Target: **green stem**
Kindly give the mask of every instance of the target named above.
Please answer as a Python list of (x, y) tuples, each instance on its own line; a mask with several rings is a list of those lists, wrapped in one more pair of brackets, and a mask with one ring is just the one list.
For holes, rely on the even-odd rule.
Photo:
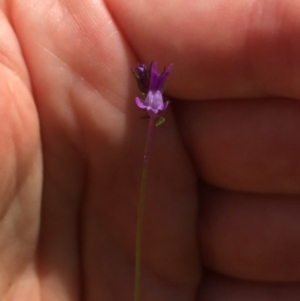
[(148, 166), (149, 156), (154, 137), (155, 127), (155, 118), (150, 118), (147, 138), (145, 150), (144, 155), (142, 176), (141, 180), (140, 193), (138, 207), (138, 211), (136, 231), (136, 247), (135, 270), (135, 274), (134, 297), (134, 301), (140, 301), (141, 281), (141, 269), (142, 247), (142, 242), (143, 222), (144, 210), (146, 191), (147, 182)]

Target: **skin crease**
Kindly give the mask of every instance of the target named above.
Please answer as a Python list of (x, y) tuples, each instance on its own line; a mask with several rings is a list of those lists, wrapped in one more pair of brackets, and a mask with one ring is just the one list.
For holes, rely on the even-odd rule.
[(144, 114), (134, 104), (137, 88), (130, 71), (138, 62), (148, 63), (156, 59), (160, 68), (174, 63), (167, 91), (172, 103), (166, 112), (166, 123), (157, 129), (155, 142), (151, 155), (144, 232), (142, 300), (203, 301), (232, 300), (298, 300), (300, 295), (300, 220), (299, 130), (300, 126), (300, 69), (299, 62), (300, 6), (297, 0), (189, 1), (84, 0), (1, 0), (0, 29), (0, 113), (2, 125), (0, 131), (0, 226), (0, 300), (64, 301), (133, 300), (135, 230), (138, 190), (148, 121), (138, 118)]

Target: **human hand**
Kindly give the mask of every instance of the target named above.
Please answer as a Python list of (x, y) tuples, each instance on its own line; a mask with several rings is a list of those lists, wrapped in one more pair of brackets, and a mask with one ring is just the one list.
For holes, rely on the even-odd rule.
[(296, 1), (257, 1), (253, 3), (220, 1), (189, 3), (182, 1), (159, 2), (155, 0), (145, 2), (109, 0), (105, 3), (92, 1), (2, 0), (1, 32), (1, 157), (1, 234), (0, 238), (1, 278), (0, 296), (6, 300), (132, 300), (133, 294), (135, 229), (139, 184), (147, 122), (138, 118), (142, 114), (133, 102), (137, 89), (130, 71), (138, 62), (158, 61), (160, 67), (175, 63), (167, 91), (174, 100), (166, 113), (166, 123), (159, 128), (151, 155), (144, 232), (142, 300), (263, 300), (276, 296), (278, 300), (297, 300), (300, 293), (296, 282), (300, 279), (299, 258), (299, 170), (298, 166), (299, 90), (299, 10)]

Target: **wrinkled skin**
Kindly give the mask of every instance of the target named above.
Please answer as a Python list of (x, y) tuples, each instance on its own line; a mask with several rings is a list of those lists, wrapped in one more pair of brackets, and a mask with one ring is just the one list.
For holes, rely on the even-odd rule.
[(300, 17), (300, 7), (297, 0), (243, 1), (126, 0), (85, 0), (1, 0), (0, 31), (0, 162), (0, 299), (6, 301), (16, 300), (47, 301), (133, 301), (134, 252), (136, 212), (143, 153), (148, 120), (138, 118), (144, 114), (133, 102), (138, 90), (130, 71), (139, 62), (149, 63), (156, 59), (160, 68), (175, 63), (166, 91), (173, 102), (165, 113), (166, 123), (157, 129), (156, 139), (151, 155), (144, 232), (142, 301), (225, 301), (300, 300), (300, 158)]

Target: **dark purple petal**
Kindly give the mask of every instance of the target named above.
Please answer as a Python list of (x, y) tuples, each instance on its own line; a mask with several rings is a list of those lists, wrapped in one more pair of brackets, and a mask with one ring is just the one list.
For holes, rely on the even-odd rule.
[(146, 65), (142, 64), (139, 64), (135, 69), (135, 70), (136, 71), (132, 72), (137, 82), (139, 89), (140, 90), (142, 94), (147, 94), (147, 93), (149, 90), (149, 82), (150, 80), (149, 71)]
[(153, 62), (151, 66), (150, 73), (150, 83), (149, 90), (160, 90), (162, 93), (167, 79), (172, 70), (173, 64), (171, 64), (168, 68), (164, 70), (162, 74), (159, 74), (157, 68), (157, 63), (155, 62)]
[(148, 71), (147, 68), (148, 67), (144, 64), (139, 64), (135, 69), (136, 73), (140, 78), (144, 78)]
[(170, 74), (172, 70), (173, 66), (173, 64), (170, 64), (168, 68), (164, 70), (164, 72), (160, 75), (158, 80), (157, 83), (157, 89), (162, 91), (165, 85), (167, 78)]
[(154, 62), (151, 64), (150, 75), (150, 81), (149, 90), (157, 90), (156, 85), (157, 87), (157, 83), (159, 76), (157, 68), (157, 64), (158, 63)]

